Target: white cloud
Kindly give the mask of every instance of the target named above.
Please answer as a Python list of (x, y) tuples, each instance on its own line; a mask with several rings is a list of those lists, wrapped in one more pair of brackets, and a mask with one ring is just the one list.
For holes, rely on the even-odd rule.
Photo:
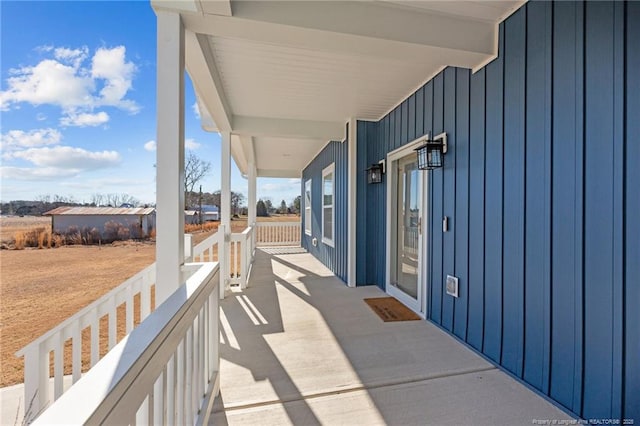
[(112, 49), (101, 48), (97, 50), (93, 57), (92, 61), (91, 74), (94, 79), (105, 79), (104, 87), (100, 91), (101, 98), (99, 104), (118, 106), (133, 113), (137, 112), (139, 108), (135, 103), (123, 100), (132, 85), (133, 76), (136, 70), (136, 66), (131, 62), (127, 62), (125, 58), (126, 50), (125, 46), (119, 46)]
[(70, 126), (85, 127), (89, 126), (94, 127), (108, 122), (110, 118), (106, 112), (102, 111), (94, 114), (90, 113), (70, 113), (66, 116), (60, 119), (60, 124), (64, 126)]
[(18, 149), (30, 148), (58, 144), (62, 138), (61, 134), (58, 130), (50, 128), (44, 129), (36, 129), (25, 132), (21, 130), (11, 130), (0, 136), (0, 145), (5, 155), (9, 155), (9, 152)]
[(201, 117), (201, 116), (200, 112), (199, 107), (197, 100), (192, 106), (192, 108), (197, 119), (200, 119)]
[(39, 121), (43, 121), (47, 119), (47, 117), (46, 115), (42, 113), (38, 113), (36, 116), (36, 120)]
[(94, 152), (85, 150), (81, 148), (66, 146), (57, 146), (53, 147), (32, 148), (14, 153), (11, 157), (26, 160), (39, 167), (47, 167), (71, 170), (93, 170), (103, 168), (113, 167), (119, 163), (121, 159), (119, 153), (115, 151), (100, 151)]
[(83, 61), (87, 59), (89, 53), (89, 49), (85, 46), (78, 49), (73, 49), (62, 47), (57, 48), (53, 49), (54, 53), (54, 57), (60, 61), (65, 62), (72, 64), (75, 68), (79, 67)]
[(91, 106), (93, 102), (91, 94), (94, 89), (94, 81), (89, 77), (78, 74), (78, 70), (72, 66), (66, 65), (51, 59), (46, 59), (32, 67), (24, 67), (10, 72), (13, 76), (7, 79), (8, 90), (0, 93), (0, 103), (3, 109), (7, 109), (12, 105), (24, 102), (34, 105), (49, 104), (56, 105), (62, 108), (76, 108), (82, 106)]
[(47, 181), (56, 178), (76, 176), (82, 170), (74, 169), (62, 169), (53, 167), (41, 168), (27, 168), (2, 166), (0, 169), (0, 176), (4, 179), (8, 179), (32, 181)]
[(156, 141), (154, 140), (150, 140), (144, 144), (144, 149), (151, 152), (154, 151), (156, 151), (157, 147)]
[(0, 93), (0, 108), (6, 110), (12, 107), (18, 108), (20, 103), (26, 102), (36, 106), (46, 104), (58, 106), (66, 113), (91, 112), (94, 108), (102, 106), (113, 106), (135, 114), (140, 107), (126, 96), (132, 87), (132, 81), (137, 68), (133, 62), (126, 60), (126, 49), (123, 45), (112, 48), (99, 48), (92, 57), (90, 67), (86, 63), (89, 58), (89, 49), (85, 47), (74, 49), (63, 47), (56, 48), (46, 46), (39, 49), (41, 53), (54, 56), (42, 60), (38, 64), (10, 70), (6, 90)]
[(188, 149), (193, 150), (197, 150), (201, 145), (201, 144), (190, 138), (191, 139), (185, 139), (185, 148)]

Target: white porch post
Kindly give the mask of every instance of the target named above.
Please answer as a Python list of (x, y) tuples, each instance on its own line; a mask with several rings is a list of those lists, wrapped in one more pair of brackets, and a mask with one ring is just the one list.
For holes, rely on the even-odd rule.
[(179, 14), (163, 11), (157, 11), (157, 120), (156, 201), (157, 216), (156, 227), (156, 263), (157, 267), (156, 294), (156, 307), (166, 300), (181, 284), (181, 266), (184, 262), (184, 29)]
[[(256, 222), (256, 187), (257, 173), (254, 161), (250, 161), (248, 167), (248, 226), (254, 226)], [(257, 229), (253, 229), (251, 245), (252, 243), (252, 254), (255, 247), (255, 237)]]
[(357, 120), (353, 118), (349, 119), (348, 142), (348, 234), (348, 250), (347, 273), (347, 282), (349, 287), (356, 287), (356, 227), (357, 181)]
[(230, 223), (231, 205), (230, 201), (231, 159), (231, 136), (229, 132), (224, 131), (220, 133), (221, 137), (221, 201), (220, 212), (221, 226), (223, 233), (223, 240), (221, 245), (219, 254), (220, 264), (220, 277), (221, 281), (220, 286), (221, 298), (224, 298), (224, 293), (226, 285), (229, 280), (230, 268), (230, 240), (231, 228)]

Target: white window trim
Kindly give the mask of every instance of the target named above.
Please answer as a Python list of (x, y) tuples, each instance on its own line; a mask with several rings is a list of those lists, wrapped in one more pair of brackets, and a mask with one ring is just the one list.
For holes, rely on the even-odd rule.
[[(321, 219), (322, 227), (322, 242), (327, 245), (334, 247), (335, 235), (335, 196), (336, 190), (335, 161), (325, 168), (322, 172), (322, 179), (321, 183), (322, 187), (322, 196), (321, 200), (322, 204), (322, 215)], [(325, 176), (330, 174), (332, 174), (332, 194), (331, 205), (325, 206), (324, 202), (325, 200)], [(325, 237), (325, 207), (331, 207), (331, 239)]]
[[(312, 225), (311, 227), (312, 217), (311, 203), (312, 197), (312, 179), (305, 180), (304, 193), (304, 199), (305, 203), (304, 207), (305, 211), (304, 210), (305, 218), (305, 234), (311, 236), (312, 234)], [(309, 202), (308, 204), (306, 198), (307, 190), (307, 184), (309, 187)], [(309, 210), (309, 215), (306, 214), (307, 210)]]

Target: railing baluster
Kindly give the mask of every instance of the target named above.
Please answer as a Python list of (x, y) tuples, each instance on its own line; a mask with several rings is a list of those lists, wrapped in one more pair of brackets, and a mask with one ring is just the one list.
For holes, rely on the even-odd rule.
[(141, 322), (150, 314), (151, 310), (151, 280), (147, 274), (143, 280), (142, 288), (140, 294), (140, 320)]
[(177, 350), (177, 354), (176, 358), (177, 362), (176, 367), (176, 398), (175, 409), (176, 413), (175, 424), (184, 424), (184, 420), (183, 416), (184, 412), (184, 350), (183, 352), (184, 344), (184, 340), (180, 342)]
[[(156, 424), (155, 409), (156, 391), (156, 387), (154, 383), (154, 386), (151, 393), (150, 393), (148, 397), (147, 412), (147, 418), (148, 422), (147, 424), (151, 425)], [(161, 378), (157, 379), (160, 380)]]
[(167, 408), (168, 404), (167, 383), (167, 371), (168, 365), (165, 366), (160, 376), (154, 385), (154, 401), (153, 408), (154, 412), (153, 416), (156, 424), (167, 424)]
[(194, 385), (193, 380), (193, 353), (194, 343), (193, 339), (194, 335), (193, 322), (187, 331), (185, 346), (185, 412), (186, 424), (193, 425), (193, 414), (192, 410), (193, 404), (193, 389)]
[(205, 394), (207, 379), (205, 365), (205, 330), (206, 326), (205, 317), (205, 306), (203, 305), (198, 316), (199, 326), (198, 328), (199, 332), (198, 340), (199, 344), (198, 359), (198, 370), (197, 383), (198, 385), (197, 400), (199, 404)]
[(90, 340), (91, 344), (91, 364), (92, 368), (98, 361), (99, 359), (100, 327), (100, 323), (98, 315), (97, 310), (91, 313), (91, 324), (90, 328), (91, 338)]
[(49, 380), (49, 351), (45, 350), (44, 343), (26, 347), (24, 358), (25, 356), (25, 407), (30, 407), (25, 414), (26, 423), (36, 415), (50, 403)]
[(82, 331), (80, 327), (80, 323), (76, 322), (73, 326), (72, 333), (72, 379), (73, 383), (77, 382), (81, 378), (82, 364)]
[(116, 344), (117, 342), (117, 308), (115, 298), (115, 296), (110, 299), (109, 303), (108, 318), (108, 347), (110, 351)]
[(142, 403), (138, 409), (135, 415), (135, 424), (146, 425), (154, 424), (149, 420), (149, 403), (150, 395), (147, 396)]
[(132, 286), (131, 286), (126, 289), (125, 315), (126, 330), (126, 334), (129, 334), (133, 330), (134, 326), (134, 294)]
[(167, 382), (166, 389), (167, 393), (166, 400), (167, 407), (166, 412), (166, 420), (165, 424), (176, 424), (177, 418), (177, 412), (176, 407), (177, 399), (177, 349), (167, 365)]
[(57, 332), (53, 339), (54, 343), (54, 400), (56, 400), (61, 396), (64, 391), (63, 385), (64, 371), (64, 342), (62, 332)]

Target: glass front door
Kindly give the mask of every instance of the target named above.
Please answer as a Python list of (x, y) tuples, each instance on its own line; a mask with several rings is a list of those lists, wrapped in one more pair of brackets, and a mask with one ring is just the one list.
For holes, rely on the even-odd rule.
[(390, 272), (389, 277), (391, 287), (388, 292), (419, 313), (422, 309), (421, 267), (422, 263), (421, 249), (422, 235), (422, 172), (418, 169), (416, 156), (413, 152), (392, 162), (391, 202), (390, 265)]

